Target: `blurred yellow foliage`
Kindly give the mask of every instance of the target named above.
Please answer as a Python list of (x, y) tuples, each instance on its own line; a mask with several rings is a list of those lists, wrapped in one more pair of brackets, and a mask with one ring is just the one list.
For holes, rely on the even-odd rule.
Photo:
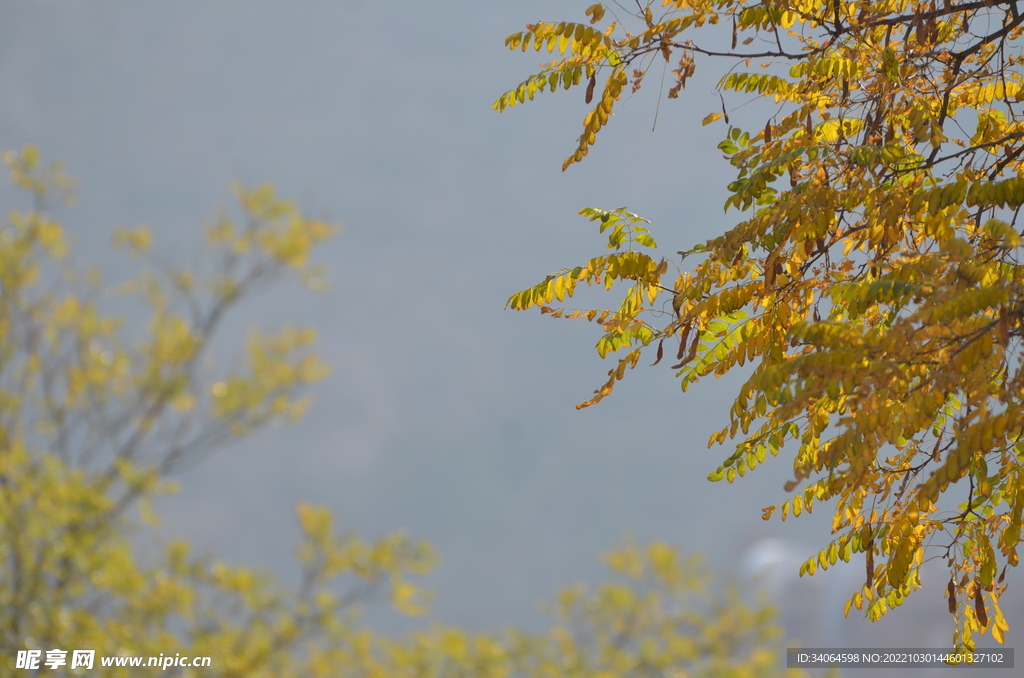
[[(630, 574), (628, 582), (563, 594), (553, 609), (557, 624), (549, 633), (478, 635), (436, 625), (404, 639), (389, 639), (371, 632), (358, 617), (359, 605), (380, 594), (404, 615), (424, 615), (426, 598), (417, 581), (436, 562), (430, 546), (398, 532), (369, 542), (350, 532), (338, 534), (328, 509), (301, 503), (296, 510), (302, 539), (295, 555), (302, 574), (294, 591), (276, 585), (267, 573), (194, 556), (185, 542), (170, 542), (159, 557), (138, 556), (131, 538), (136, 507), (144, 523), (156, 523), (150, 500), (175, 488), (167, 475), (209, 454), (236, 436), (252, 434), (269, 423), (300, 418), (310, 399), (302, 391), (326, 375), (327, 367), (312, 353), (315, 331), (287, 326), (277, 331), (252, 330), (242, 363), (222, 370), (209, 365), (210, 344), (236, 305), (262, 283), (290, 270), (302, 280), (315, 246), (335, 230), (327, 224), (303, 218), (291, 203), (278, 200), (269, 187), (239, 191), (244, 228), (224, 217), (206, 232), (214, 263), (208, 270), (149, 265), (154, 236), (148, 228), (115, 231), (114, 241), (145, 266), (134, 280), (109, 289), (137, 296), (149, 313), (146, 322), (106, 315), (99, 274), (88, 274), (86, 286), (68, 261), (60, 226), (44, 216), (49, 194), (72, 183), (56, 167), (42, 172), (36, 150), (5, 154), (15, 183), (32, 194), (35, 206), (0, 227), (0, 675), (12, 675), (18, 650), (94, 649), (99, 657), (177, 653), (213, 658), (213, 666), (175, 674), (208, 678), (312, 678), (320, 676), (410, 678), (589, 676), (639, 676), (674, 670), (689, 676), (783, 676), (770, 609), (729, 599), (717, 604), (668, 545), (624, 549), (608, 557), (616, 572)], [(104, 676), (136, 676), (129, 667), (104, 667)], [(46, 670), (54, 676), (78, 675), (66, 668)]]

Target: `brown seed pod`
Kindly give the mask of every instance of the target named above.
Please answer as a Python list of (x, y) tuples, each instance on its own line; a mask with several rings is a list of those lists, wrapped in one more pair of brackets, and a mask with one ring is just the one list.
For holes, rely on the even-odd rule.
[(874, 572), (873, 553), (873, 539), (868, 541), (866, 548), (866, 586), (870, 589), (873, 585)]
[(988, 626), (988, 620), (982, 595), (982, 589), (979, 584), (976, 589), (975, 598), (975, 611), (979, 622), (983, 628)]
[(657, 349), (656, 358), (655, 362), (650, 365), (655, 366), (662, 360), (663, 354), (663, 346), (664, 340), (660, 340)]
[(686, 353), (688, 338), (692, 328), (693, 324), (692, 322), (687, 324), (681, 336), (679, 348), (676, 356), (677, 360), (681, 360)]

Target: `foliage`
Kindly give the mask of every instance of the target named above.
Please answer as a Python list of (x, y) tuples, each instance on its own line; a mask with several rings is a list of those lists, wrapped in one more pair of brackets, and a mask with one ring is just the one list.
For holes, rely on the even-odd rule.
[[(297, 511), (303, 537), (296, 554), (301, 572), (296, 591), (277, 586), (266, 573), (226, 565), (192, 553), (185, 542), (170, 542), (158, 557), (139, 552), (130, 508), (141, 505), (143, 518), (154, 520), (146, 502), (171, 488), (167, 475), (237, 437), (251, 434), (267, 424), (299, 418), (307, 404), (299, 393), (326, 371), (309, 349), (313, 333), (297, 329), (250, 337), (245, 360), (220, 370), (210, 355), (216, 333), (244, 297), (290, 270), (314, 285), (317, 272), (308, 264), (310, 249), (334, 230), (327, 224), (306, 218), (267, 188), (239, 192), (244, 226), (223, 215), (206, 230), (213, 263), (207, 271), (154, 263), (128, 284), (105, 287), (96, 271), (80, 274), (67, 262), (70, 249), (59, 224), (48, 215), (49, 200), (72, 187), (58, 165), (42, 170), (35, 149), (6, 154), (15, 182), (34, 196), (31, 210), (11, 213), (0, 238), (0, 675), (13, 674), (18, 650), (95, 649), (95, 669), (115, 677), (137, 674), (130, 666), (100, 667), (100, 657), (210, 656), (213, 665), (198, 669), (163, 666), (165, 675), (227, 677), (347, 676), (365, 678), (485, 676), (571, 676), (649, 675), (652, 670), (686, 669), (688, 675), (781, 676), (772, 609), (706, 597), (708, 580), (663, 545), (624, 549), (608, 557), (612, 569), (628, 578), (625, 584), (609, 584), (587, 597), (580, 588), (563, 593), (556, 608), (558, 624), (551, 633), (490, 636), (436, 626), (407, 638), (391, 639), (374, 633), (359, 617), (359, 605), (383, 593), (402, 614), (424, 614), (423, 597), (415, 580), (435, 562), (429, 546), (398, 533), (370, 542), (352, 533), (336, 534), (328, 510), (301, 504)], [(137, 294), (150, 313), (143, 330), (104, 313), (104, 291), (117, 289), (119, 305), (126, 294)], [(141, 257), (152, 239), (148, 229), (119, 230), (114, 243)], [(45, 675), (79, 675), (67, 664), (38, 670)], [(643, 229), (634, 225), (630, 237), (641, 242)]]
[(783, 660), (778, 645), (781, 635), (772, 607), (746, 604), (733, 590), (724, 595), (712, 595), (713, 580), (697, 558), (682, 562), (674, 549), (657, 541), (642, 549), (631, 544), (606, 554), (604, 560), (614, 578), (594, 589), (579, 585), (561, 590), (549, 610), (555, 624), (544, 633), (532, 634), (511, 630), (499, 638), (468, 634), (457, 629), (437, 627), (399, 643), (383, 643), (378, 653), (364, 655), (361, 660), (373, 670), (364, 675), (387, 677), (438, 676), (448, 678), (470, 678), (476, 676), (498, 676), (510, 678), (639, 678), (643, 676), (672, 676), (742, 678), (775, 676), (806, 677), (805, 671), (781, 668)]
[[(5, 455), (5, 485), (0, 532), (5, 547), (2, 580), (0, 661), (11, 668), (18, 650), (95, 649), (95, 668), (115, 677), (137, 675), (139, 668), (100, 667), (100, 657), (153, 657), (162, 656), (211, 657), (211, 667), (194, 670), (170, 668), (169, 675), (298, 677), (335, 675), (333, 661), (339, 650), (359, 643), (355, 606), (382, 590), (389, 591), (395, 606), (406, 612), (418, 612), (417, 592), (407, 577), (425, 572), (433, 561), (429, 547), (398, 534), (369, 543), (352, 534), (334, 535), (327, 511), (300, 504), (298, 511), (304, 537), (297, 553), (303, 572), (296, 592), (280, 589), (265, 572), (231, 566), (192, 554), (184, 541), (171, 542), (156, 563), (141, 564), (125, 532), (126, 521), (112, 519), (113, 502), (103, 490), (51, 456), (36, 464), (25, 455)], [(78, 672), (46, 670), (44, 674), (77, 676)]]
[[(270, 423), (300, 418), (308, 402), (300, 392), (325, 374), (326, 368), (308, 349), (314, 338), (311, 330), (287, 328), (273, 335), (251, 334), (245, 359), (220, 370), (209, 354), (211, 343), (232, 309), (249, 294), (290, 270), (315, 285), (318, 271), (307, 263), (310, 249), (333, 232), (332, 225), (303, 217), (292, 204), (275, 198), (269, 187), (238, 191), (245, 222), (238, 226), (224, 214), (206, 230), (214, 262), (208, 271), (151, 265), (133, 280), (116, 288), (119, 303), (133, 293), (148, 307), (148, 326), (132, 335), (130, 325), (103, 313), (103, 285), (96, 270), (83, 275), (66, 261), (69, 248), (60, 225), (46, 213), (55, 191), (66, 193), (72, 184), (57, 164), (44, 171), (33, 148), (5, 155), (15, 183), (32, 194), (34, 206), (26, 212), (12, 211), (0, 234), (0, 653), (5, 665), (23, 648), (95, 649), (98, 655), (158, 655), (179, 650), (224, 661), (211, 676), (320, 676), (318, 652), (300, 653), (303, 644), (321, 637), (338, 642), (353, 637), (344, 612), (376, 590), (388, 587), (396, 606), (408, 612), (418, 611), (418, 594), (405, 575), (423, 573), (432, 560), (428, 547), (397, 534), (368, 544), (354, 535), (334, 536), (326, 511), (299, 506), (304, 539), (298, 553), (303, 575), (297, 595), (287, 595), (272, 588), (265, 575), (191, 556), (185, 543), (171, 543), (157, 565), (140, 563), (126, 534), (128, 508), (141, 502), (144, 516), (151, 516), (147, 501), (170, 488), (165, 476), (230, 441)], [(114, 242), (141, 256), (152, 239), (148, 228), (118, 231)], [(129, 668), (109, 669), (113, 675), (128, 675)]]
[[(657, 14), (650, 3), (601, 29), (581, 23), (537, 23), (505, 40), (510, 49), (559, 51), (560, 58), (494, 103), (498, 111), (532, 98), (544, 85), (571, 88), (589, 78), (585, 99), (598, 102), (586, 116), (579, 144), (562, 169), (586, 156), (624, 91), (636, 91), (654, 62), (676, 63), (669, 99), (678, 97), (702, 57), (723, 57), (729, 69), (718, 84), (722, 107), (703, 120), (728, 126), (719, 148), (737, 172), (724, 205), (739, 222), (720, 236), (679, 254), (697, 261), (665, 283), (666, 261), (610, 241), (613, 252), (510, 298), (511, 307), (587, 317), (605, 325), (598, 352), (629, 350), (586, 406), (605, 397), (647, 348), (678, 342), (676, 369), (683, 386), (752, 363), (725, 426), (709, 443), (739, 442), (711, 479), (732, 482), (786, 447), (793, 461), (792, 497), (763, 514), (799, 515), (818, 502), (834, 500), (833, 540), (800, 570), (810, 574), (861, 553), (866, 562), (865, 584), (848, 602), (875, 621), (921, 585), (919, 570), (926, 558), (942, 557), (951, 571), (947, 594), (958, 646), (972, 646), (975, 635), (989, 630), (999, 643), (1009, 629), (999, 606), (1006, 567), (1018, 565), (1024, 506), (1024, 374), (1021, 361), (1024, 297), (1018, 214), (1024, 201), (1021, 40), (1023, 19), (1014, 0), (862, 0), (665, 0)], [(632, 285), (618, 311), (555, 310), (547, 305), (573, 293), (576, 282), (599, 283), (598, 271), (626, 256), (644, 263), (620, 276), (604, 276), (606, 288), (620, 278)], [(731, 118), (725, 99), (745, 106), (746, 130)], [(587, 210), (606, 226), (633, 215)], [(616, 9), (598, 4), (586, 10), (592, 25)], [(599, 95), (594, 93), (599, 74), (608, 74)]]

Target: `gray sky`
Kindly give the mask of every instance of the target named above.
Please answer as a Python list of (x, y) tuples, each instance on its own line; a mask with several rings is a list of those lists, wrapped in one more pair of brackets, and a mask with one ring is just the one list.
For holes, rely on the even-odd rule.
[[(728, 450), (706, 450), (708, 435), (725, 423), (735, 379), (705, 383), (683, 395), (669, 368), (639, 369), (598, 407), (575, 411), (611, 368), (594, 354), (595, 326), (503, 310), (506, 297), (564, 266), (576, 265), (603, 251), (602, 238), (577, 212), (585, 206), (628, 207), (648, 218), (665, 253), (687, 248), (724, 229), (735, 216), (721, 213), (731, 169), (715, 148), (725, 129), (698, 123), (718, 106), (715, 65), (701, 66), (679, 100), (662, 102), (656, 131), (652, 132), (659, 75), (624, 103), (583, 164), (561, 172), (586, 112), (582, 92), (548, 94), (500, 115), (489, 108), (494, 99), (529, 75), (546, 55), (506, 51), (502, 39), (528, 21), (583, 19), (584, 0), (496, 2), (340, 1), (290, 3), (241, 1), (73, 2), (0, 0), (0, 147), (38, 143), (47, 158), (60, 157), (79, 179), (77, 208), (61, 213), (84, 255), (120, 271), (106, 247), (113, 226), (152, 223), (159, 246), (186, 255), (200, 246), (201, 223), (230, 200), (229, 182), (272, 183), (306, 210), (345, 223), (345, 231), (322, 250), (332, 290), (316, 297), (285, 290), (248, 307), (245, 323), (302, 322), (320, 329), (322, 355), (335, 366), (331, 377), (316, 389), (316, 403), (303, 425), (273, 430), (241, 443), (181, 478), (184, 492), (160, 503), (164, 533), (185, 536), (234, 562), (261, 563), (286, 575), (295, 539), (294, 504), (303, 499), (332, 506), (339, 523), (374, 536), (400, 527), (433, 541), (444, 561), (429, 582), (439, 595), (433, 610), (447, 622), (494, 628), (505, 623), (538, 623), (535, 603), (566, 584), (599, 576), (595, 555), (631, 535), (704, 551), (727, 572), (756, 539), (778, 536), (799, 563), (827, 533), (826, 511), (785, 524), (761, 522), (759, 508), (780, 502), (788, 465), (782, 457), (732, 486), (704, 480)], [(854, 588), (834, 577), (841, 601)]]

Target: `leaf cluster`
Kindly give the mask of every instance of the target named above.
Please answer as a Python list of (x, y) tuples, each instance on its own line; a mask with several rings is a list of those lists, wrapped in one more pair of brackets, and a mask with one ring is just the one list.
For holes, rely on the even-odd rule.
[[(835, 539), (802, 568), (804, 574), (863, 553), (866, 581), (849, 603), (876, 620), (921, 585), (919, 567), (931, 554), (948, 561), (956, 646), (972, 647), (975, 635), (989, 631), (1001, 643), (1008, 628), (999, 606), (1004, 569), (1018, 565), (1024, 503), (1024, 364), (1024, 302), (1019, 213), (1024, 198), (1021, 41), (1024, 19), (1013, 0), (958, 2), (895, 0), (836, 3), (819, 0), (665, 0), (658, 18), (649, 3), (632, 16), (609, 26), (606, 34), (620, 62), (614, 66), (590, 56), (594, 69), (612, 69), (635, 90), (653, 62), (679, 59), (675, 97), (700, 60), (722, 58), (730, 70), (719, 80), (722, 106), (703, 121), (727, 125), (719, 148), (736, 172), (723, 208), (736, 211), (736, 226), (692, 250), (701, 260), (669, 282), (653, 267), (632, 279), (636, 287), (656, 292), (656, 298), (617, 314), (623, 327), (644, 326), (648, 333), (625, 363), (635, 367), (645, 346), (657, 345), (657, 364), (667, 342), (678, 342), (678, 375), (684, 390), (697, 379), (751, 363), (725, 425), (709, 442), (736, 446), (710, 478), (732, 482), (786, 447), (795, 475), (784, 491), (794, 496), (763, 514), (799, 515), (818, 502), (833, 501)], [(535, 286), (528, 299), (535, 306), (559, 297)], [(579, 148), (593, 144), (590, 111)], [(609, 393), (616, 380), (611, 378), (586, 407)], [(763, 105), (746, 109), (742, 126), (738, 108), (753, 100)], [(566, 167), (586, 155), (578, 151), (566, 159)], [(742, 100), (730, 110), (726, 95)], [(731, 30), (701, 30), (714, 23)]]

